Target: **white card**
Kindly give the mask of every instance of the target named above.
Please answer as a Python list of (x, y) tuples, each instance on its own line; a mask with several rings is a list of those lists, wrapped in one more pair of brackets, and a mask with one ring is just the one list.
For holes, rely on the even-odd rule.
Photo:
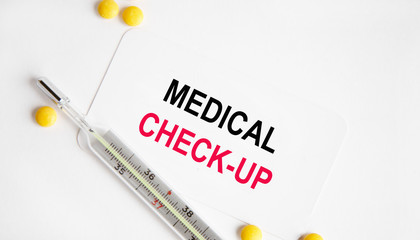
[(242, 220), (259, 226), (264, 230), (285, 239), (296, 237), (301, 231), (309, 217), (343, 139), (346, 130), (345, 123), (337, 114), (286, 93), (273, 84), (260, 79), (250, 79), (244, 75), (194, 54), (166, 40), (140, 30), (126, 32), (93, 104), (89, 117), (112, 128), (140, 155), (147, 161), (152, 168), (182, 195), (197, 200)]

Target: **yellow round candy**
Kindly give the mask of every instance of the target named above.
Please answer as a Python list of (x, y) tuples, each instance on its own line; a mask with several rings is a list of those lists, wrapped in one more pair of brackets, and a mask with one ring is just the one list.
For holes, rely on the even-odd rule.
[(129, 6), (131, 7), (127, 7), (123, 12), (122, 16), (125, 23), (130, 26), (136, 26), (140, 24), (143, 20), (143, 13), (140, 8), (139, 8), (135, 6)]
[(113, 18), (118, 15), (119, 9), (118, 4), (113, 0), (104, 0), (100, 2), (98, 6), (98, 14), (104, 18), (109, 19)]
[(248, 225), (244, 227), (241, 232), (241, 239), (244, 240), (261, 240), (262, 238), (262, 232), (257, 226), (253, 225)]
[(311, 234), (306, 235), (304, 239), (305, 240), (323, 240), (323, 238), (319, 235), (315, 233), (311, 233)]
[(46, 106), (39, 108), (36, 113), (35, 118), (38, 124), (43, 127), (47, 127), (51, 126), (56, 122), (57, 116), (56, 112), (53, 108)]

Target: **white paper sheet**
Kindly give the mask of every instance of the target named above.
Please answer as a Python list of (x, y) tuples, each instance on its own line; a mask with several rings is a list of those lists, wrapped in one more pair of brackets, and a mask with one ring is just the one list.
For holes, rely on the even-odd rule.
[[(182, 195), (197, 200), (249, 223), (256, 224), (264, 230), (285, 239), (295, 238), (301, 231), (311, 212), (343, 139), (346, 129), (344, 120), (334, 113), (289, 94), (262, 79), (250, 79), (246, 76), (186, 50), (171, 42), (140, 30), (134, 30), (127, 33), (124, 37), (90, 111), (89, 118), (111, 127), (166, 180)], [(170, 131), (178, 124), (178, 128), (167, 148), (168, 135), (163, 133), (158, 142), (156, 137), (166, 119), (166, 130)], [(202, 120), (202, 116), (208, 104), (209, 110), (205, 115), (215, 122)], [(230, 109), (225, 121), (221, 121), (229, 105)], [(184, 99), (182, 90), (185, 85), (189, 86)], [(242, 170), (238, 171), (241, 161), (245, 158)], [(216, 118), (217, 108), (221, 108), (220, 116)], [(227, 154), (222, 157), (213, 156), (222, 153)], [(178, 83), (176, 90), (170, 85)], [(183, 128), (184, 135), (180, 137)]]

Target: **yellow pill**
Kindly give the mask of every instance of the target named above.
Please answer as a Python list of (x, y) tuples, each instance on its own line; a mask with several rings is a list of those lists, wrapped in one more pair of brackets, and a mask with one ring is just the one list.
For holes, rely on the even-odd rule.
[(119, 9), (118, 4), (113, 0), (104, 0), (100, 2), (98, 6), (98, 14), (104, 18), (109, 19), (113, 18), (118, 15)]
[(131, 7), (127, 7), (123, 12), (122, 16), (125, 23), (130, 26), (136, 26), (140, 24), (143, 20), (143, 13), (140, 8), (139, 8), (135, 6), (129, 6)]
[(311, 234), (306, 235), (304, 239), (305, 240), (323, 240), (323, 238), (319, 235), (315, 233), (311, 233)]
[(262, 238), (262, 232), (257, 226), (253, 225), (248, 225), (244, 227), (241, 232), (241, 239), (244, 240), (261, 240)]
[(56, 122), (57, 116), (56, 112), (53, 108), (46, 106), (39, 108), (36, 113), (35, 118), (38, 124), (43, 127), (47, 127), (51, 126)]

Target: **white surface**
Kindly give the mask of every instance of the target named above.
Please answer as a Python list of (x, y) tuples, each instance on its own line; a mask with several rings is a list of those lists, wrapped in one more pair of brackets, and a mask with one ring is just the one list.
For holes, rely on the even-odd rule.
[[(420, 1), (291, 1), (287, 2), (273, 1), (144, 1), (136, 3), (144, 10), (145, 18), (142, 28), (158, 33), (210, 57), (224, 56), (221, 61), (249, 74), (272, 81), (291, 92), (338, 112), (348, 122), (349, 132), (307, 230), (319, 232), (327, 239), (415, 239), (420, 221), (420, 196), (417, 185), (420, 179), (420, 165), (417, 148), (419, 144), (420, 66)], [(156, 217), (144, 222), (143, 216), (153, 215), (129, 192), (121, 190), (122, 184), (113, 179), (102, 164), (79, 150), (75, 142), (76, 128), (61, 115), (55, 126), (48, 129), (39, 128), (33, 121), (33, 114), (37, 107), (51, 104), (34, 88), (33, 76), (46, 75), (73, 98), (75, 105), (86, 111), (125, 27), (119, 19), (103, 20), (95, 14), (95, 1), (3, 1), (0, 5), (0, 98), (3, 108), (0, 116), (3, 156), (0, 161), (0, 239), (120, 239), (125, 236), (129, 239), (170, 239), (175, 237)], [(230, 239), (238, 239), (237, 231), (243, 223), (196, 204), (208, 218), (217, 219), (215, 227)], [(276, 78), (278, 72), (287, 72), (290, 66), (301, 65), (301, 71), (295, 72), (287, 79)], [(296, 50), (286, 61), (278, 60), (284, 46)], [(108, 198), (114, 194), (126, 194), (117, 207)], [(133, 2), (119, 1), (122, 6)], [(275, 239), (266, 234), (264, 239)]]
[[(252, 79), (246, 74), (234, 71), (228, 66), (224, 66), (183, 48), (179, 45), (141, 29), (126, 32), (121, 42), (87, 116), (93, 120), (109, 126), (137, 152), (141, 155), (153, 170), (162, 176), (182, 195), (206, 204), (243, 221), (252, 223), (271, 234), (287, 239), (297, 239), (301, 235), (339, 150), (346, 131), (345, 121), (333, 111), (324, 109), (312, 103), (292, 95), (270, 82)], [(199, 118), (210, 96), (219, 100), (223, 111), (213, 124)], [(167, 101), (163, 100), (174, 78), (178, 81), (177, 92), (186, 84), (190, 87), (185, 99), (171, 105), (171, 96)], [(253, 138), (240, 139), (257, 120), (261, 121), (261, 141), (257, 147)], [(203, 105), (193, 104), (189, 107), (198, 113), (197, 117), (185, 111), (193, 88), (203, 92), (207, 97), (194, 97)], [(192, 159), (193, 145), (202, 138), (208, 139), (211, 145), (210, 150), (201, 144), (198, 148), (198, 156), (204, 155), (206, 159), (198, 163)], [(227, 126), (231, 116), (238, 111), (242, 111), (248, 116), (245, 123), (241, 117), (235, 118), (232, 128), (237, 129), (242, 128), (243, 134), (235, 135), (230, 134)], [(147, 137), (139, 133), (139, 124), (148, 113), (156, 114), (159, 119), (158, 125), (150, 118), (144, 125), (145, 131), (154, 130), (154, 135)], [(166, 130), (174, 129), (175, 123), (178, 127), (172, 141), (164, 134), (156, 144), (156, 137), (165, 118), (168, 122)], [(186, 152), (185, 156), (173, 150), (183, 128), (194, 133), (194, 137), (183, 135), (191, 144), (180, 143), (179, 148)], [(266, 184), (260, 182), (252, 189), (255, 180), (261, 168), (269, 171), (271, 181)], [(260, 148), (271, 125), (274, 129), (267, 144), (275, 150), (273, 154)], [(232, 109), (222, 128), (217, 127), (229, 104)], [(220, 154), (228, 152), (222, 159), (213, 162), (209, 160), (213, 154)], [(238, 172), (242, 180), (250, 174), (250, 179), (242, 184), (235, 180)], [(209, 116), (214, 117), (217, 106), (211, 105)], [(244, 157), (246, 161), (241, 171), (238, 167)], [(227, 165), (235, 167), (235, 171), (227, 171)], [(267, 172), (263, 173), (262, 178), (267, 179)], [(290, 76), (279, 75), (279, 79)], [(215, 150), (217, 144), (221, 149)], [(252, 164), (255, 169), (250, 171)]]

